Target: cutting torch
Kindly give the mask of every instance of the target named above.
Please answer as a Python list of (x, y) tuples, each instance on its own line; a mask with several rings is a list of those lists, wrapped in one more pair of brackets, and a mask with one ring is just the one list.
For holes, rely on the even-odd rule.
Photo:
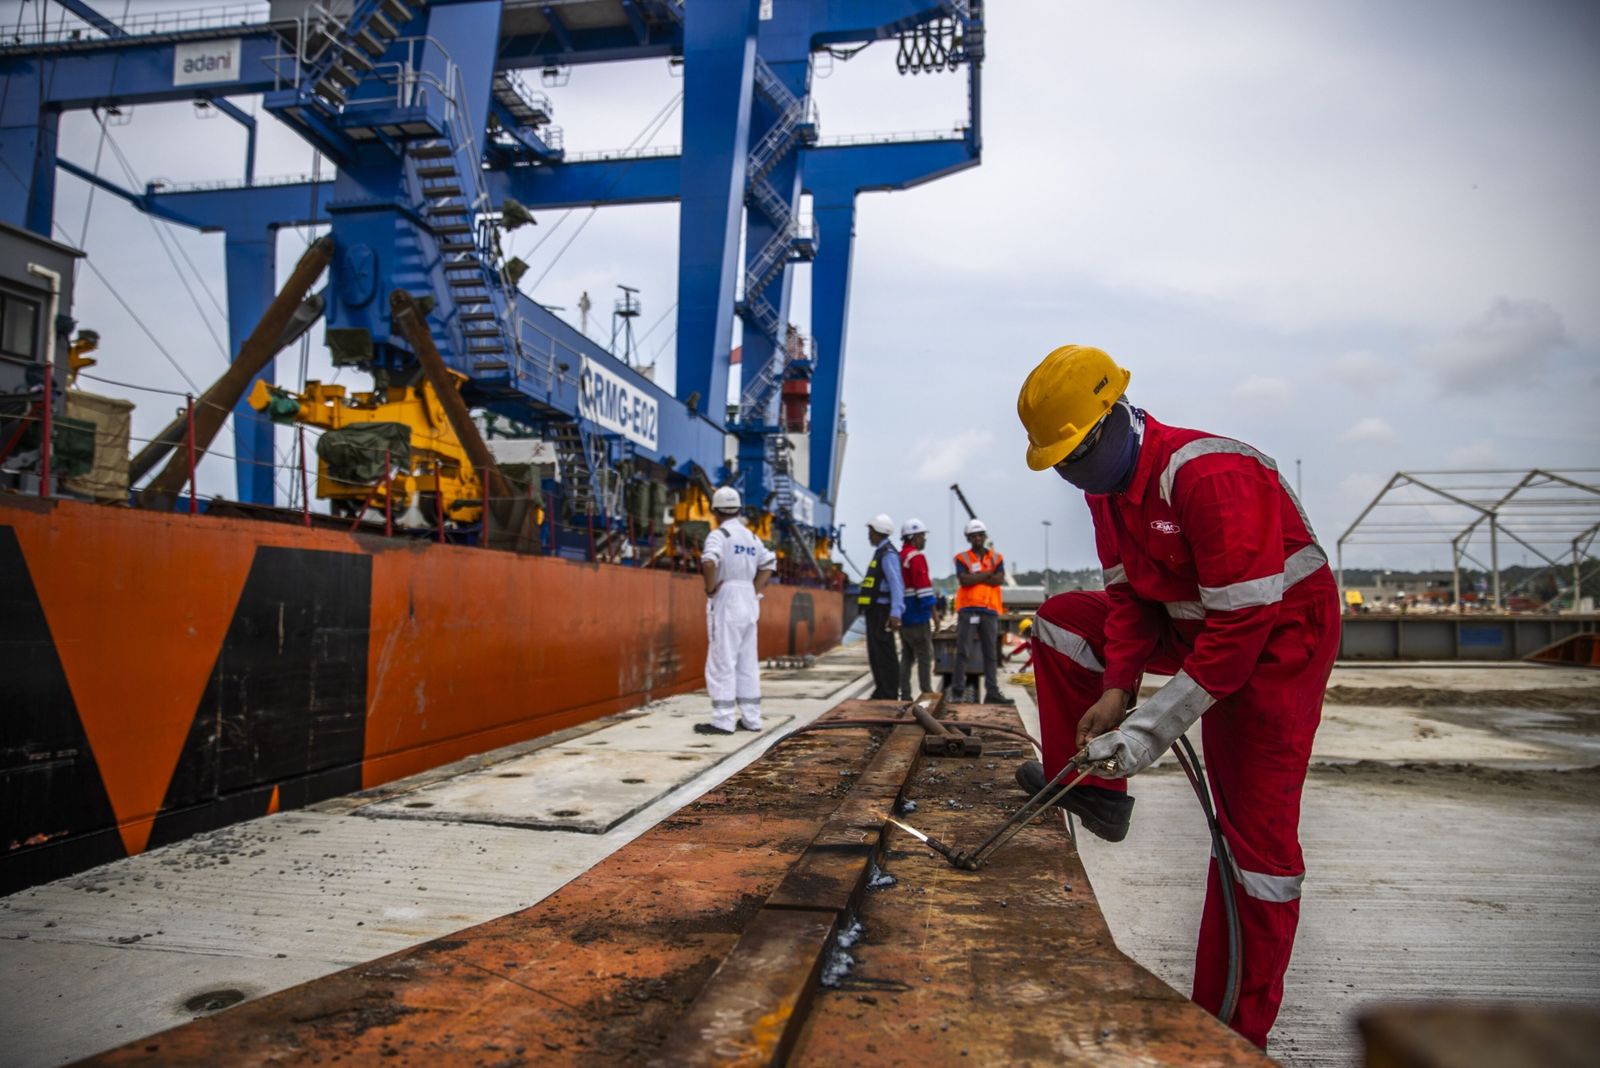
[[(1020, 807), (1012, 817), (998, 828), (980, 845), (972, 851), (950, 846), (892, 817), (888, 820), (946, 858), (953, 867), (975, 872), (1000, 848), (1044, 810), (1054, 805), (1081, 782), (1090, 771), (1109, 776), (1116, 774), (1115, 760), (1090, 761), (1086, 749), (1076, 754), (1043, 788)], [(1069, 781), (1064, 781), (1073, 770), (1080, 773)]]

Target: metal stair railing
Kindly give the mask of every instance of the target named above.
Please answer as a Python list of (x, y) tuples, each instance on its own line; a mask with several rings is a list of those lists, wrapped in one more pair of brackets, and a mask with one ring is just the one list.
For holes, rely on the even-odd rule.
[(761, 293), (757, 292), (753, 294), (747, 293), (742, 307), (747, 317), (767, 336), (776, 341), (781, 324), (776, 311)]
[(740, 419), (744, 422), (757, 421), (764, 417), (780, 383), (779, 375), (791, 366), (803, 362), (815, 365), (814, 341), (811, 342), (814, 354), (806, 355), (807, 338), (798, 337), (798, 348), (787, 340), (773, 350), (768, 359), (748, 384), (741, 387), (740, 400)]
[(799, 232), (797, 223), (792, 219), (786, 221), (763, 246), (746, 270), (745, 279), (745, 293), (749, 294), (763, 290), (787, 260), (788, 254)]
[(787, 111), (799, 103), (799, 99), (792, 93), (764, 59), (757, 55), (753, 65), (754, 83), (757, 90), (780, 112)]
[(304, 77), (317, 97), (337, 107), (345, 105), (351, 91), (399, 35), (399, 28), (413, 18), (428, 0), (358, 0), (348, 19), (342, 19), (320, 4), (310, 5), (302, 19), (301, 60), (310, 66)]
[[(459, 66), (446, 56), (446, 79), (451, 91), (442, 95), (444, 137), (438, 141), (423, 141), (411, 151), (411, 176), (425, 216), (436, 236), (471, 236), (470, 242), (439, 242), (446, 290), (442, 305), (456, 309), (449, 325), (469, 374), (516, 367), (520, 381), (531, 371), (534, 381), (525, 383), (524, 393), (549, 388), (549, 363), (522, 358), (523, 323), (516, 288), (506, 277), (501, 266), (498, 221), (492, 218), (481, 163), (463, 157), (474, 144), (465, 98), (464, 80)], [(437, 224), (437, 219), (455, 219), (455, 223)]]
[(788, 221), (791, 213), (787, 202), (765, 178), (758, 178), (749, 183), (749, 199), (780, 228)]
[(563, 422), (554, 425), (552, 439), (556, 446), (564, 491), (575, 510), (585, 514), (598, 514), (609, 517), (623, 514), (623, 489), (621, 475), (610, 465), (607, 446), (602, 437), (586, 430), (580, 422)]
[(742, 387), (740, 398), (740, 416), (742, 421), (760, 419), (764, 414), (775, 388), (780, 365), (787, 362), (782, 348), (776, 348), (751, 380)]

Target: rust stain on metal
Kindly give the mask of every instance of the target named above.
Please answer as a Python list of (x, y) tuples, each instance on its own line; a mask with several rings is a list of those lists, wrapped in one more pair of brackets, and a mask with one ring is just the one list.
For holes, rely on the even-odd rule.
[[(958, 871), (897, 828), (888, 830), (880, 863), (896, 884), (865, 895), (857, 911), (864, 934), (852, 949), (856, 965), (839, 987), (819, 990), (790, 1064), (825, 1065), (868, 1062), (878, 1065), (982, 1064), (1053, 1065), (1097, 1064), (1267, 1065), (1270, 1059), (1118, 951), (1060, 819), (1052, 815), (1026, 828), (979, 873)], [(907, 782), (906, 799), (918, 801), (917, 827), (949, 843), (972, 846), (1025, 800), (1012, 781), (1014, 759), (925, 759)], [(963, 719), (1016, 726), (1015, 714), (1004, 710), (963, 709)]]
[(854, 906), (864, 889), (869, 868), (877, 854), (888, 811), (892, 808), (920, 752), (923, 733), (919, 726), (895, 727), (869, 764), (857, 778), (853, 791), (841, 803), (768, 900), (767, 908), (830, 909), (841, 914)]
[[(1061, 822), (1046, 819), (1025, 829), (981, 873), (959, 872), (883, 820), (900, 789), (919, 803), (917, 826), (949, 842), (970, 845), (1020, 805), (1011, 759), (920, 757), (922, 727), (906, 716), (906, 727), (820, 732), (791, 739), (536, 906), (425, 945), (233, 1008), (101, 1056), (98, 1063), (306, 1064), (391, 1058), (429, 1064), (712, 1064), (1270, 1064), (1265, 1056), (1117, 951)], [(853, 970), (835, 987), (819, 987), (816, 966), (846, 906), (863, 924)], [(837, 718), (894, 716), (894, 704), (849, 702), (831, 714)], [(856, 880), (874, 856), (896, 885), (864, 892)], [(963, 718), (1016, 726), (1009, 710), (971, 709)]]
[(661, 1068), (676, 1066), (736, 1066), (740, 1068), (783, 1063), (798, 1031), (797, 1024), (817, 987), (820, 964), (838, 921), (836, 912), (768, 909), (760, 911), (650, 1063)]

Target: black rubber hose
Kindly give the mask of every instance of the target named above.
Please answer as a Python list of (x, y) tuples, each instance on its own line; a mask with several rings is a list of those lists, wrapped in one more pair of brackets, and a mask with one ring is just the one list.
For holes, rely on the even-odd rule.
[(1190, 781), (1204, 812), (1212, 838), (1212, 853), (1217, 862), (1228, 928), (1228, 958), (1226, 991), (1218, 1017), (1227, 1026), (1236, 1008), (1241, 977), (1242, 953), (1242, 935), (1229, 854), (1212, 805), (1207, 781), (1197, 755), (1187, 737), (1180, 736), (1172, 748)]

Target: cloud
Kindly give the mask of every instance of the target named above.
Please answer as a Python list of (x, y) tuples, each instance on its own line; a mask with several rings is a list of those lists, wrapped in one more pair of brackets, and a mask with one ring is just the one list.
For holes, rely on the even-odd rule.
[(1421, 353), (1421, 362), (1432, 370), (1439, 393), (1448, 394), (1501, 390), (1530, 383), (1546, 369), (1553, 353), (1570, 342), (1559, 312), (1542, 300), (1497, 298), (1479, 319)]
[(1270, 409), (1286, 407), (1293, 401), (1295, 392), (1291, 383), (1281, 377), (1262, 375), (1250, 375), (1235, 385), (1231, 391), (1234, 399), (1246, 405), (1262, 409)]
[(1395, 374), (1394, 363), (1369, 350), (1350, 350), (1340, 355), (1330, 362), (1328, 369), (1333, 377), (1348, 388), (1358, 392), (1371, 392), (1374, 387), (1393, 381)]
[(1452, 450), (1448, 455), (1448, 461), (1452, 466), (1473, 467), (1492, 466), (1501, 463), (1501, 458), (1497, 443), (1492, 439), (1484, 438), (1475, 440)]
[(1382, 417), (1369, 417), (1360, 420), (1345, 431), (1339, 439), (1348, 444), (1395, 444), (1401, 439), (1399, 435)]
[(954, 434), (935, 437), (924, 436), (918, 442), (916, 451), (920, 458), (911, 476), (916, 480), (926, 482), (944, 482), (955, 478), (972, 462), (981, 460), (994, 443), (994, 434), (987, 429), (966, 429)]

